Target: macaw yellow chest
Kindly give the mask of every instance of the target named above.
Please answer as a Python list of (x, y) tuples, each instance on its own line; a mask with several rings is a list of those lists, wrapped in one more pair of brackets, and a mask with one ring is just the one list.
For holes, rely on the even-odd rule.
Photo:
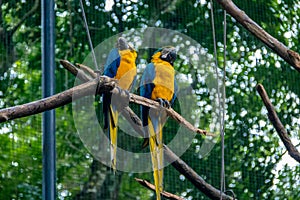
[(170, 63), (166, 62), (160, 62), (158, 63), (154, 63), (155, 69), (155, 77), (153, 81), (153, 82), (155, 86), (153, 90), (151, 95), (151, 99), (156, 100), (154, 99), (161, 98), (162, 98), (166, 100), (171, 101), (173, 97), (174, 93), (174, 80), (175, 72), (173, 67)]
[(124, 51), (119, 51), (121, 57), (120, 64), (115, 77), (119, 82), (120, 83), (118, 83), (121, 88), (126, 90), (130, 89), (130, 87), (136, 75), (136, 66), (135, 62), (137, 55), (138, 54), (134, 51), (128, 50), (122, 50)]

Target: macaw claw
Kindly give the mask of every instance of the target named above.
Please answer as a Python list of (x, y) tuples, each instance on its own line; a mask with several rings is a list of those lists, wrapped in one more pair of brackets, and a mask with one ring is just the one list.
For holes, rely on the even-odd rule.
[(161, 98), (157, 98), (156, 101), (160, 103), (160, 105), (166, 108), (170, 108), (171, 106), (169, 101)]

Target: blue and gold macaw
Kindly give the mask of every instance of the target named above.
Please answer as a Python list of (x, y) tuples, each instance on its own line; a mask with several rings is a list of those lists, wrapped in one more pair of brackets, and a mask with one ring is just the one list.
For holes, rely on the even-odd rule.
[[(140, 87), (140, 95), (147, 98), (158, 101), (161, 105), (165, 107), (169, 107), (174, 101), (176, 97), (177, 86), (175, 79), (175, 71), (173, 67), (173, 64), (177, 56), (176, 51), (174, 47), (165, 47), (158, 50), (152, 57), (151, 63), (147, 65), (147, 66), (142, 76)], [(156, 194), (157, 200), (161, 200), (160, 194), (163, 190), (163, 154), (162, 129), (167, 117), (166, 113), (164, 111), (151, 109), (146, 106), (141, 106), (142, 118), (143, 125), (145, 133), (145, 138), (143, 146), (149, 145), (150, 147), (155, 187)]]
[[(113, 78), (117, 79), (119, 87), (125, 90), (130, 90), (134, 82), (136, 74), (136, 65), (135, 60), (136, 62), (137, 55), (136, 51), (131, 47), (123, 37), (120, 37), (117, 42), (117, 48), (113, 48), (109, 54), (106, 63), (104, 67), (104, 75)], [(119, 113), (116, 105), (113, 105), (111, 93), (104, 93), (103, 96), (103, 102), (104, 124), (104, 129), (108, 129), (110, 139), (111, 151), (111, 166), (114, 171), (116, 171), (116, 163), (117, 141), (117, 131), (118, 115)]]

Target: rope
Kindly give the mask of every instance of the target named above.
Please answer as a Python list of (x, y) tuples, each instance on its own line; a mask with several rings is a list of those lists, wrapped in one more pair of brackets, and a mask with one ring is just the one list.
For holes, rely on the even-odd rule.
[(219, 81), (218, 63), (217, 56), (217, 49), (215, 31), (214, 13), (212, 0), (210, 0), (211, 9), (211, 21), (212, 27), (213, 43), (214, 49), (215, 67), (215, 71), (217, 78), (217, 94), (219, 106), (219, 116), (223, 116), (221, 118), (220, 128), (221, 140), (221, 165), (220, 192), (220, 199), (222, 200), (222, 195), (225, 191), (225, 161), (224, 156), (225, 158), (224, 149), (224, 133), (225, 127), (224, 129), (225, 119), (225, 75), (226, 77), (225, 68), (226, 44), (226, 11), (224, 11), (224, 58), (223, 79), (223, 89), (222, 94), (223, 99), (221, 104), (220, 90)]
[[(221, 173), (221, 191), (226, 191), (225, 182), (225, 162), (224, 143), (225, 125), (225, 116), (226, 112), (225, 108), (226, 92), (225, 82), (226, 74), (226, 50), (227, 46), (226, 42), (227, 42), (226, 38), (227, 32), (226, 27), (227, 29), (226, 14), (226, 10), (224, 10), (224, 20), (223, 39), (223, 47), (224, 49), (223, 60), (223, 100), (222, 108), (223, 108), (222, 118), (222, 122), (221, 141), (222, 151), (221, 155), (222, 157), (221, 166), (222, 164)], [(221, 197), (220, 199), (222, 199), (222, 194)]]
[(92, 56), (96, 70), (99, 71), (99, 69), (96, 58), (92, 42), (88, 26), (85, 13), (84, 8), (82, 1), (83, 0), (80, 0), (80, 6), (82, 10), (82, 17), (83, 15), (84, 24), (86, 31), (87, 35), (90, 48), (92, 52)]

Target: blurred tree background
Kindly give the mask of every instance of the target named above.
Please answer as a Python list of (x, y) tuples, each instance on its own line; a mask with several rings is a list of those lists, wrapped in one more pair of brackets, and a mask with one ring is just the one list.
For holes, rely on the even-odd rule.
[[(267, 117), (265, 108), (255, 89), (257, 83), (262, 83), (269, 94), (279, 116), (289, 133), (295, 145), (299, 145), (299, 103), (300, 88), (296, 81), (300, 75), (284, 61), (228, 16), (227, 20), (227, 54), (226, 85), (227, 107), (225, 145), (225, 158), (226, 188), (233, 190), (239, 199), (300, 199), (300, 166), (291, 160)], [(177, 0), (154, 1), (120, 0), (94, 1), (85, 0), (84, 4), (93, 44), (98, 44), (117, 33), (137, 28), (158, 27), (176, 30), (196, 40), (209, 54), (213, 56), (213, 42), (209, 1)], [(27, 0), (17, 1), (0, 0), (0, 109), (36, 100), (41, 98), (41, 9), (39, 0)], [(85, 148), (77, 135), (73, 120), (71, 104), (56, 110), (57, 124), (56, 128), (57, 144), (57, 199), (155, 199), (154, 194), (134, 181), (134, 177), (152, 180), (152, 173), (135, 174), (118, 172), (116, 176), (105, 166), (93, 158)], [(41, 199), (42, 187), (41, 114), (0, 124), (0, 199)], [(75, 78), (58, 64), (60, 59), (66, 59), (75, 63), (81, 63), (90, 51), (84, 26), (79, 1), (65, 1), (57, 0), (55, 5), (56, 19), (56, 93), (73, 87)], [(299, 52), (300, 2), (293, 0), (283, 0), (249, 1), (235, 0), (234, 2), (269, 33), (294, 51)], [(186, 162), (209, 183), (219, 189), (220, 182), (221, 145), (219, 141), (206, 158), (199, 158), (199, 147), (203, 138), (197, 136), (188, 150), (180, 157)], [(188, 199), (208, 199), (172, 167), (168, 166), (165, 170), (164, 186), (166, 190)], [(205, 107), (209, 106), (209, 99), (200, 92), (203, 85), (201, 81), (201, 72), (195, 68), (178, 62), (175, 66), (176, 70), (193, 78), (192, 87), (199, 99), (199, 108), (209, 120)], [(219, 61), (223, 61), (223, 10), (215, 3), (214, 8)], [(172, 121), (166, 125), (166, 134), (172, 133)], [(209, 129), (208, 124), (203, 123), (202, 129)], [(140, 63), (145, 58), (139, 57)], [(141, 144), (135, 144), (134, 149)]]

